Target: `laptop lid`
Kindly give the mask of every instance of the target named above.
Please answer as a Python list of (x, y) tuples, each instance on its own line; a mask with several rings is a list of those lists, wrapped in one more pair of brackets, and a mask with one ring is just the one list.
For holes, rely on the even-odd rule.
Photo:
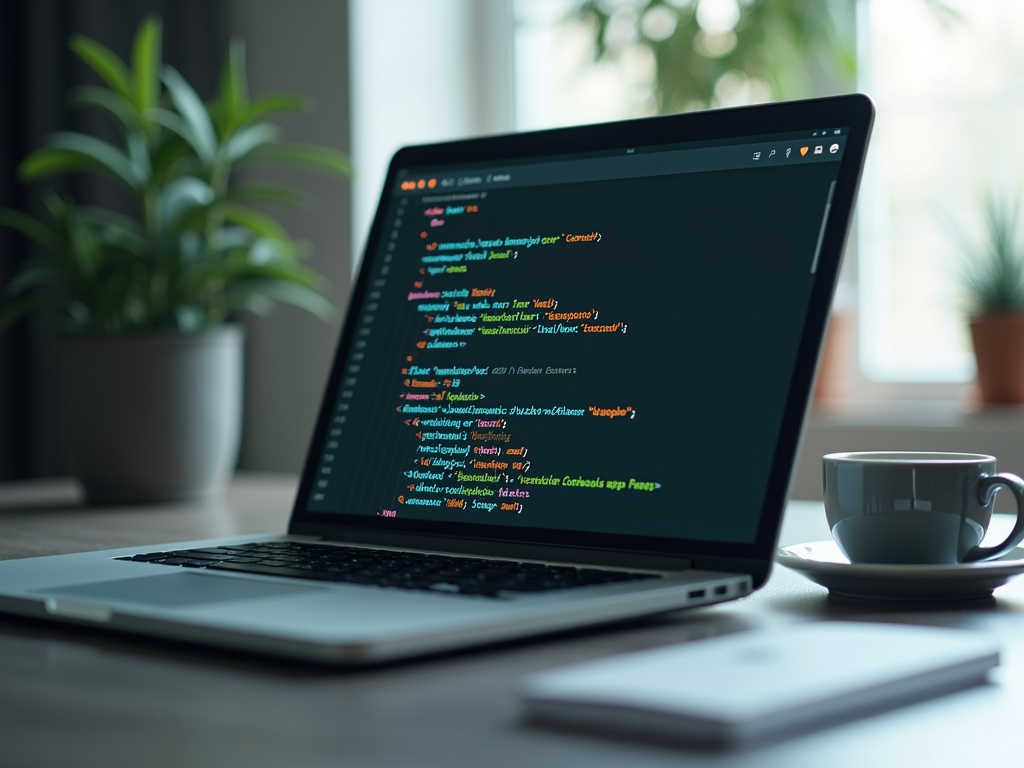
[(749, 572), (762, 581), (770, 566), (873, 118), (870, 99), (853, 95), (404, 148), (392, 161), (348, 312), (298, 492), (289, 532), (377, 544), (641, 566), (659, 564)]

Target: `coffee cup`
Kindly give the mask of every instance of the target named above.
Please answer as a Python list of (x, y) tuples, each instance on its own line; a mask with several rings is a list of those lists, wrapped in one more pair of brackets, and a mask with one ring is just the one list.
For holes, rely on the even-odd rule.
[[(1024, 482), (1014, 474), (997, 474), (995, 457), (981, 454), (910, 452), (861, 452), (828, 454), (823, 457), (824, 506), (834, 540), (852, 563), (957, 564), (998, 558), (1013, 550), (1024, 538)], [(1016, 499), (1017, 515), (1013, 530), (1005, 540), (994, 546), (980, 546), (990, 523), (995, 493), (1004, 486)]]

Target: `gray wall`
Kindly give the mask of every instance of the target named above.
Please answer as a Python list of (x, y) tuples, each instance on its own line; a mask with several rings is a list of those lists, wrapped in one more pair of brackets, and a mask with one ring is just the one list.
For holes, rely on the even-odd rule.
[[(272, 169), (259, 172), (259, 179), (291, 183), (316, 197), (313, 210), (272, 209), (295, 239), (309, 242), (312, 254), (308, 264), (327, 277), (332, 286), (331, 297), (340, 315), (329, 325), (289, 306), (277, 309), (270, 317), (247, 320), (245, 428), (239, 466), (243, 469), (274, 471), (298, 471), (302, 465), (348, 297), (351, 269), (349, 184), (319, 173)], [(296, 91), (316, 99), (315, 113), (282, 118), (289, 140), (322, 144), (349, 151), (347, 3), (339, 0), (228, 0), (230, 34), (246, 41), (251, 93), (257, 95), (273, 91)]]

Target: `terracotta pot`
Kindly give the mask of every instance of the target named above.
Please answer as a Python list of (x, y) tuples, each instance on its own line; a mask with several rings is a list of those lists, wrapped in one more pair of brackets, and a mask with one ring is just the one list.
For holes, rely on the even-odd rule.
[(823, 344), (814, 396), (815, 400), (825, 400), (840, 399), (847, 395), (848, 384), (847, 363), (852, 358), (853, 332), (854, 317), (846, 313), (833, 313), (830, 318), (827, 334)]
[(202, 499), (217, 493), (228, 480), (237, 460), (241, 430), (243, 329), (239, 326), (222, 326), (192, 334), (164, 333), (111, 337), (65, 338), (57, 343), (60, 421), (65, 451), (73, 473), (82, 483), (89, 503), (146, 503)]
[(1024, 312), (999, 312), (975, 316), (971, 319), (970, 327), (977, 365), (977, 377), (983, 403), (995, 404), (1024, 403)]

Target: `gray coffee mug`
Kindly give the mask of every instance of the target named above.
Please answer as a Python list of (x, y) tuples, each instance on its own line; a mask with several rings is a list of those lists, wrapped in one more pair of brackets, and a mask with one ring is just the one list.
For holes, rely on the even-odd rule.
[[(997, 558), (1013, 550), (1024, 538), (1024, 482), (1014, 474), (996, 474), (996, 459), (990, 455), (954, 453), (900, 452), (833, 453), (823, 457), (824, 501), (827, 519), (836, 543), (853, 563), (954, 564)], [(991, 547), (980, 546), (991, 519), (994, 498), (999, 487), (1007, 487), (1017, 500), (1017, 518), (1012, 532), (1002, 543)]]

